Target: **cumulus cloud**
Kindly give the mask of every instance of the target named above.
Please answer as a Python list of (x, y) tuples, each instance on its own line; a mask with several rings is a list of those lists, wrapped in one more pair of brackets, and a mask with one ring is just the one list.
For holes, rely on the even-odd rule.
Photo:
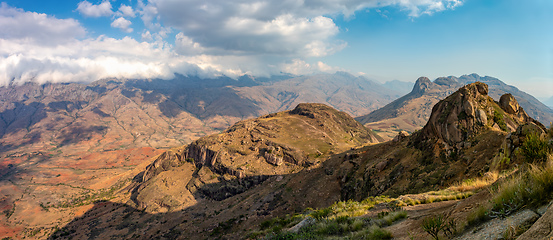
[(342, 16), (347, 18), (354, 15), (356, 11), (393, 5), (402, 8), (411, 18), (455, 8), (462, 4), (462, 0), (356, 0), (342, 1), (328, 0), (306, 1), (285, 0), (279, 1), (253, 0), (238, 0), (234, 1), (218, 0), (209, 1), (201, 0), (178, 1), (174, 0), (160, 0), (138, 1), (135, 8), (122, 4), (115, 14), (110, 2), (106, 0), (96, 5), (85, 0), (79, 3), (77, 9), (83, 16), (94, 17), (108, 16), (114, 17), (111, 26), (127, 32), (133, 32), (129, 18), (140, 17), (147, 29), (141, 30), (141, 42), (129, 37), (118, 39), (102, 36), (92, 39), (82, 39), (87, 32), (75, 19), (62, 19), (10, 7), (3, 2), (0, 6), (0, 85), (33, 81), (41, 83), (46, 82), (90, 81), (110, 77), (133, 78), (173, 78), (175, 73), (205, 77), (224, 76), (237, 77), (244, 74), (263, 76), (285, 72), (299, 75), (342, 70), (313, 59), (333, 54), (348, 45), (336, 37), (340, 31), (333, 19)]
[(132, 7), (130, 6), (124, 5), (126, 4), (121, 4), (121, 5), (117, 13), (118, 16), (123, 16), (130, 17), (134, 18), (136, 15)]
[(133, 29), (128, 27), (132, 24), (131, 21), (128, 20), (122, 17), (120, 17), (116, 19), (111, 23), (111, 26), (117, 28), (121, 29), (121, 30), (129, 33), (133, 31)]
[(104, 1), (101, 3), (97, 5), (95, 5), (85, 0), (86, 1), (83, 1), (78, 4), (77, 11), (78, 11), (85, 16), (92, 17), (94, 17), (109, 16), (113, 14), (111, 3), (108, 1)]
[(343, 71), (343, 69), (337, 67), (333, 67), (326, 64), (320, 61), (313, 64), (308, 63), (303, 60), (299, 59), (293, 59), (290, 63), (282, 63), (281, 68), (284, 72), (293, 74), (298, 75), (304, 75), (316, 73), (333, 73), (337, 71)]
[(131, 38), (115, 39), (102, 36), (96, 39), (90, 39), (81, 41), (75, 40), (53, 49), (39, 45), (6, 40), (0, 40), (1, 47), (8, 46), (20, 50), (19, 52), (0, 56), (0, 85), (6, 85), (13, 83), (36, 82), (40, 83), (51, 82), (88, 82), (103, 78), (113, 77), (126, 78), (158, 78), (169, 79), (174, 77), (174, 73), (191, 74), (207, 77), (217, 76), (223, 74), (225, 69), (215, 64), (211, 63), (209, 58), (203, 57), (187, 57), (175, 55), (171, 48), (153, 43), (139, 42)]
[(462, 4), (462, 0), (360, 0), (340, 1), (330, 0), (308, 1), (276, 1), (254, 0), (220, 1), (185, 1), (163, 0), (149, 0), (148, 4), (143, 4), (143, 19), (147, 22), (153, 22), (153, 15), (158, 16), (164, 24), (184, 32), (190, 40), (199, 44), (209, 50), (208, 54), (219, 55), (225, 55), (235, 51), (241, 54), (273, 54), (294, 57), (317, 57), (329, 55), (342, 49), (346, 44), (334, 39), (339, 30), (331, 16), (341, 15), (348, 17), (360, 10), (388, 6), (397, 6), (408, 12), (409, 16), (414, 17), (454, 8)]
[[(43, 14), (32, 12), (26, 12), (21, 9), (11, 7), (4, 3), (0, 3), (0, 39), (5, 39), (39, 43), (40, 44), (53, 45), (65, 43), (69, 39), (83, 37), (86, 32), (79, 22), (73, 19), (58, 19), (54, 17)], [(1, 48), (5, 50), (10, 50), (3, 46)]]

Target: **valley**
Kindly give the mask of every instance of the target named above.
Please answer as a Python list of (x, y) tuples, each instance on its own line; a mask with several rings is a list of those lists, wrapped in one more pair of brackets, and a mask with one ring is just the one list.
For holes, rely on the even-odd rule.
[[(533, 98), (519, 98), (514, 94), (493, 98), (506, 87), (492, 79), (496, 84), (475, 83), (463, 87), (469, 76), (440, 78), (433, 82), (420, 77), (410, 93), (392, 102), (393, 95), (378, 95), (385, 87), (366, 79), (339, 73), (325, 76), (255, 80), (251, 78), (221, 79), (207, 83), (198, 79), (162, 80), (102, 80), (89, 85), (69, 84), (26, 85), (2, 88), (2, 164), (1, 235), (17, 238), (108, 238), (149, 239), (153, 237), (186, 239), (215, 238), (237, 239), (271, 233), (259, 228), (259, 223), (276, 217), (297, 214), (307, 217), (306, 209), (323, 209), (337, 202), (351, 200), (359, 201), (384, 195), (407, 202), (427, 202), (428, 196), (419, 194), (446, 188), (466, 179), (474, 179), (489, 172), (522, 163), (523, 157), (509, 156), (512, 161), (505, 166), (501, 161), (511, 149), (505, 149), (506, 143), (521, 126), (530, 125), (544, 133), (548, 130), (529, 114), (548, 119), (548, 113), (533, 105)], [(461, 201), (480, 202), (469, 197), (476, 191), (455, 194)], [(420, 228), (409, 225), (413, 235), (424, 236)], [(421, 224), (409, 217), (401, 224)], [(391, 225), (389, 229), (394, 236), (402, 236)], [(305, 85), (316, 86), (320, 86), (307, 91)], [(457, 218), (467, 218), (468, 210)], [(429, 207), (435, 212), (442, 207)]]

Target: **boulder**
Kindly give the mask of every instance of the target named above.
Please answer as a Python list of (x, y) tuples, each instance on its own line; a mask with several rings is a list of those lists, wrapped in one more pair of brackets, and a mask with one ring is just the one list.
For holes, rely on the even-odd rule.
[(553, 239), (553, 229), (552, 225), (553, 221), (553, 208), (548, 206), (548, 210), (524, 233), (517, 239), (522, 240), (545, 239)]
[(484, 126), (487, 125), (488, 121), (487, 122), (487, 117), (486, 112), (482, 109), (478, 109), (478, 111), (476, 111), (476, 116), (477, 120), (480, 124)]
[(284, 161), (283, 158), (283, 157), (276, 156), (275, 154), (272, 154), (266, 151), (264, 154), (264, 156), (267, 162), (273, 165), (278, 166), (282, 165)]
[(393, 137), (395, 138), (391, 141), (396, 142), (398, 142), (402, 140), (408, 136), (409, 136), (409, 133), (405, 131), (400, 131), (396, 137)]
[(315, 219), (309, 216), (307, 217), (297, 224), (289, 229), (288, 228), (288, 232), (294, 233), (298, 233), (302, 228), (307, 227), (312, 225), (316, 222)]
[(514, 96), (510, 94), (505, 94), (501, 96), (500, 99), (499, 103), (501, 108), (506, 112), (510, 114), (515, 114), (519, 112), (520, 106)]

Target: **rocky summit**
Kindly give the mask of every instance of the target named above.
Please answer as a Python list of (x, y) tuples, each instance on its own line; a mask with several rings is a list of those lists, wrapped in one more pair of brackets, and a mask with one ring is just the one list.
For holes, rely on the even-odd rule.
[(393, 138), (401, 131), (406, 131), (411, 133), (424, 127), (429, 119), (434, 105), (451, 94), (464, 85), (479, 82), (485, 83), (488, 87), (488, 91), (487, 95), (501, 102), (501, 96), (508, 94), (512, 98), (516, 98), (518, 104), (523, 107), (528, 115), (542, 123), (547, 124), (553, 120), (553, 110), (547, 107), (535, 98), (513, 86), (508, 85), (496, 78), (487, 76), (483, 77), (476, 74), (471, 74), (458, 77), (449, 76), (437, 78), (433, 82), (424, 76), (418, 79), (410, 93), (367, 115), (357, 117), (356, 119), (370, 128), (380, 133), (381, 136), (388, 140)]
[(540, 123), (528, 116), (511, 95), (505, 95), (499, 103), (495, 101), (488, 95), (488, 87), (485, 83), (476, 82), (462, 87), (446, 98), (440, 101), (434, 106), (429, 120), (422, 130), (414, 132), (410, 137), (404, 132), (400, 132), (395, 140), (374, 146), (370, 146), (356, 152), (353, 162), (355, 167), (350, 169), (354, 174), (343, 182), (342, 194), (346, 198), (351, 198), (360, 200), (367, 197), (381, 194), (394, 196), (402, 194), (419, 192), (440, 186), (444, 186), (463, 179), (477, 176), (486, 172), (492, 164), (494, 157), (499, 154), (509, 132), (515, 132), (519, 126), (530, 124), (538, 125), (542, 129), (546, 129)]
[[(322, 159), (350, 148), (378, 142), (380, 138), (348, 115), (323, 104), (310, 104), (304, 103), (289, 111), (271, 114), (255, 119), (238, 122), (223, 133), (202, 138), (186, 146), (165, 152), (147, 167), (131, 188), (136, 207), (152, 212), (175, 210), (189, 205), (187, 198), (194, 202), (190, 196), (197, 195), (219, 201), (243, 192), (265, 181), (269, 176), (293, 173), (320, 165)], [(164, 187), (159, 182), (168, 178), (177, 179), (180, 174), (179, 185), (175, 185), (170, 188)], [(187, 176), (184, 180), (181, 176)]]
[(499, 102), (495, 102), (492, 98), (488, 96), (488, 86), (480, 82), (476, 82), (463, 87), (434, 106), (429, 120), (422, 130), (415, 141), (426, 141), (430, 139), (435, 139), (449, 147), (462, 148), (467, 140), (490, 128), (510, 132), (515, 131), (520, 124), (528, 122), (540, 123), (529, 117), (511, 94), (506, 94), (501, 97)]

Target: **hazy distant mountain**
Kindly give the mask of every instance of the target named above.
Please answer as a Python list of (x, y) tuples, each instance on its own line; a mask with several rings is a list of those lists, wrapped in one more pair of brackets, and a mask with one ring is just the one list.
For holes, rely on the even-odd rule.
[(476, 74), (470, 75), (464, 75), (458, 78), (452, 76), (439, 78), (432, 82), (426, 78), (419, 78), (410, 93), (375, 111), (367, 115), (355, 118), (360, 122), (380, 133), (381, 136), (391, 138), (395, 136), (401, 130), (412, 132), (423, 127), (428, 120), (433, 106), (440, 100), (457, 90), (461, 86), (478, 81), (486, 83), (489, 87), (489, 95), (498, 102), (500, 96), (506, 93), (510, 93), (516, 98), (518, 102), (530, 116), (539, 121), (546, 124), (553, 120), (553, 111), (532, 96), (524, 92), (513, 86), (508, 85), (496, 78), (486, 76), (482, 77)]
[(382, 85), (390, 89), (392, 89), (402, 94), (408, 94), (412, 89), (414, 85), (414, 83), (412, 82), (407, 82), (396, 80), (391, 80), (393, 81), (388, 81)]
[(548, 99), (543, 102), (546, 106), (549, 106), (552, 110), (553, 108), (553, 95), (552, 97)]
[(381, 136), (390, 139), (394, 137), (400, 131), (404, 130), (408, 132), (412, 132), (423, 127), (429, 118), (433, 106), (439, 101), (452, 93), (461, 86), (453, 77), (445, 78), (440, 78), (432, 82), (427, 77), (421, 77), (416, 82), (411, 92), (380, 109), (374, 111), (367, 115), (358, 117), (356, 119), (370, 128), (380, 133)]
[(251, 101), (263, 111), (259, 115), (291, 109), (300, 103), (310, 102), (327, 104), (341, 111), (344, 111), (353, 116), (358, 116), (366, 114), (387, 104), (401, 95), (399, 92), (389, 89), (378, 83), (363, 77), (356, 77), (348, 73), (342, 72), (338, 72), (334, 74), (323, 74), (298, 77), (272, 83), (248, 87), (234, 87), (235, 92), (242, 97)]

